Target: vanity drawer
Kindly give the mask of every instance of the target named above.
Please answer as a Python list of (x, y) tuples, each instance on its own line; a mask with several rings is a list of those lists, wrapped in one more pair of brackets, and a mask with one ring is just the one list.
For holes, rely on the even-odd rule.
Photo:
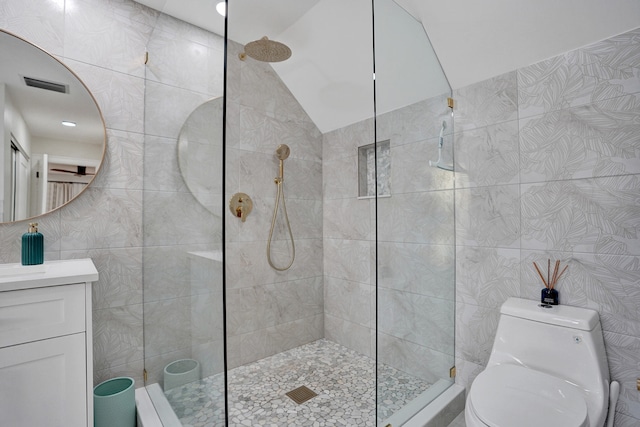
[(4, 292), (0, 292), (0, 347), (4, 347), (58, 336), (81, 332), (85, 331), (85, 283), (62, 286), (57, 286)]

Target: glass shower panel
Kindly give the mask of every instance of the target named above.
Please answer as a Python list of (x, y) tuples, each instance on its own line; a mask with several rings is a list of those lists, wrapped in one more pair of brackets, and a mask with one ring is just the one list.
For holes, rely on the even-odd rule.
[[(316, 0), (230, 1), (228, 5), (227, 107), (226, 140), (226, 200), (238, 192), (250, 195), (254, 208), (244, 221), (229, 214), (225, 222), (229, 415), (229, 425), (375, 425), (374, 297), (372, 235), (374, 198), (358, 199), (358, 147), (373, 143), (373, 72), (371, 0)], [(279, 160), (275, 150), (283, 143), (291, 149), (284, 163), (284, 197), (295, 245), (295, 259), (290, 269), (277, 271), (268, 264), (267, 249), (278, 188), (273, 179), (279, 176)], [(280, 205), (270, 248), (275, 266), (286, 266), (292, 255), (289, 234)], [(292, 52), (287, 60), (272, 62), (269, 55), (256, 54), (251, 47), (270, 44), (264, 38), (286, 45)]]
[(374, 0), (374, 12), (376, 87), (376, 142), (390, 141), (391, 164), (390, 168), (391, 196), (377, 199), (377, 416), (379, 425), (400, 425), (452, 384), (449, 371), (454, 365), (455, 249), (454, 216), (454, 187), (452, 137), (453, 122), (452, 111), (448, 106), (451, 90), (422, 24), (392, 0)]
[(143, 204), (143, 267), (145, 386), (164, 425), (195, 425), (196, 421), (207, 418), (207, 425), (225, 426), (223, 283), (222, 250), (223, 115), (224, 37), (218, 35), (160, 12), (150, 34), (145, 72), (144, 161)]

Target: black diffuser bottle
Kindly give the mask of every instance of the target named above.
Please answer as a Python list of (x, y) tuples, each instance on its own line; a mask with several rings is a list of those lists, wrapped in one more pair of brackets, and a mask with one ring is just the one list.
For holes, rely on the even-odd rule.
[(557, 290), (549, 288), (544, 288), (541, 292), (541, 303), (549, 305), (558, 305), (559, 303), (559, 294)]

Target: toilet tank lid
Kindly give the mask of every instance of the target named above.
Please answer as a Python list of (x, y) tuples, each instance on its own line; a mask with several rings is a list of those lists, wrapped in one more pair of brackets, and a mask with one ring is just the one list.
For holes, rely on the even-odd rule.
[(552, 306), (548, 305), (543, 305), (537, 301), (511, 297), (501, 306), (501, 314), (570, 328), (588, 331), (592, 330), (599, 324), (599, 316), (597, 311), (591, 309), (561, 305)]

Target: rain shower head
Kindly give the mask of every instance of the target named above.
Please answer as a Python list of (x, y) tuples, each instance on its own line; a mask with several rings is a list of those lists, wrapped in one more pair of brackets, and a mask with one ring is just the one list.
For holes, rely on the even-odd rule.
[(276, 152), (276, 157), (280, 160), (282, 161), (288, 158), (290, 154), (290, 148), (285, 144), (281, 144), (277, 147)]
[[(245, 54), (259, 61), (266, 62), (281, 62), (286, 60), (290, 57), (292, 53), (290, 48), (284, 44), (276, 41), (270, 40), (266, 36), (258, 40), (247, 43), (244, 47)], [(242, 54), (241, 55), (241, 59), (243, 59)]]

